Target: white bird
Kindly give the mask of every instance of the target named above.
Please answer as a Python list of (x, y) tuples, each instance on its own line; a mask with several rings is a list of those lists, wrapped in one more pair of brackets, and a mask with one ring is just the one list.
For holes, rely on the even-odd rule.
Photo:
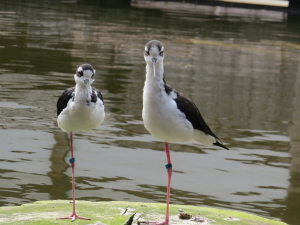
[(78, 216), (75, 211), (75, 187), (74, 174), (75, 160), (73, 152), (73, 132), (86, 131), (90, 131), (94, 129), (98, 128), (103, 121), (105, 116), (103, 98), (99, 90), (95, 88), (91, 87), (91, 85), (94, 81), (94, 76), (96, 72), (92, 66), (88, 64), (84, 64), (79, 66), (74, 76), (76, 86), (65, 90), (58, 100), (57, 105), (57, 118), (58, 126), (64, 131), (70, 134), (71, 150), (71, 157), (69, 160), (71, 164), (72, 168), (72, 179), (73, 201), (73, 214), (67, 217), (57, 218), (58, 219), (71, 219), (72, 223), (76, 218), (81, 219), (89, 220), (91, 219)]
[(150, 222), (157, 225), (169, 224), (169, 207), (170, 185), (172, 173), (172, 167), (169, 150), (168, 143), (185, 142), (192, 140), (196, 141), (208, 146), (215, 145), (227, 149), (222, 143), (220, 139), (213, 133), (204, 120), (195, 104), (188, 98), (165, 83), (163, 62), (164, 58), (164, 47), (160, 41), (153, 40), (146, 43), (144, 57), (147, 64), (146, 69), (146, 78), (143, 93), (143, 110), (142, 115), (145, 128), (155, 137), (165, 142), (166, 151), (168, 164), (166, 166), (168, 174), (167, 203), (166, 218), (164, 222)]

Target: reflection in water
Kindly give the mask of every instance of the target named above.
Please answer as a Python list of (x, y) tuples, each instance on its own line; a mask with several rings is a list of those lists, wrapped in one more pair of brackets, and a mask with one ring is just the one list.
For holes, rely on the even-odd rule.
[(279, 218), (293, 225), (299, 224), (299, 187), (299, 120), (300, 100), (299, 73), (300, 33), (297, 21), (287, 21), (284, 12), (263, 11), (206, 6), (178, 3), (150, 2), (135, 0), (130, 4), (108, 6), (101, 2), (97, 5), (83, 1), (70, 3), (56, 2), (49, 4), (29, 1), (0, 2), (0, 50), (1, 54), (0, 109), (1, 172), (0, 205), (15, 205), (45, 199), (71, 199), (71, 187), (70, 166), (67, 160), (69, 156), (69, 139), (55, 124), (56, 102), (63, 90), (75, 84), (73, 78), (76, 66), (85, 62), (91, 63), (96, 68), (95, 87), (101, 90), (105, 100), (106, 120), (100, 128), (90, 133), (78, 133), (74, 139), (76, 156), (76, 196), (80, 199), (95, 201), (108, 200), (122, 200), (152, 202), (165, 202), (165, 156), (163, 144), (152, 137), (144, 128), (141, 116), (142, 106), (142, 92), (145, 75), (145, 63), (143, 57), (144, 45), (151, 39), (160, 39), (166, 47), (165, 69), (167, 82), (190, 97), (199, 106), (202, 113), (214, 132), (222, 139), (231, 150), (223, 151), (193, 143), (170, 145), (175, 170), (171, 193), (171, 203), (201, 205), (243, 210), (268, 217)]
[(53, 131), (55, 141), (56, 142), (52, 149), (50, 158), (49, 159), (51, 163), (50, 169), (51, 169), (47, 174), (50, 178), (53, 184), (49, 192), (51, 197), (51, 199), (55, 200), (56, 199), (64, 199), (71, 198), (71, 197), (67, 195), (67, 192), (72, 190), (71, 181), (67, 175), (66, 176), (65, 172), (69, 167), (69, 166), (65, 160), (66, 157), (69, 156), (70, 147), (69, 146), (69, 140), (67, 134), (62, 134), (62, 132)]

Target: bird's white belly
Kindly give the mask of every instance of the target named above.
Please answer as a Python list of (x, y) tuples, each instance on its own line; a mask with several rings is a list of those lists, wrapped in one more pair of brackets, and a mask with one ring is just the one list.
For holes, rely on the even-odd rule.
[(157, 99), (157, 101), (149, 101), (149, 98), (144, 98), (143, 115), (144, 124), (147, 130), (155, 137), (165, 142), (185, 142), (191, 140), (193, 133), (193, 128), (192, 124), (188, 121), (183, 113), (178, 109), (175, 101), (168, 99), (165, 102), (164, 99)]
[(57, 122), (58, 122), (58, 126), (64, 131), (70, 133), (68, 132), (90, 131), (93, 129), (98, 128), (103, 121), (105, 116), (104, 107), (103, 103), (99, 101), (95, 103), (91, 102), (88, 107), (86, 103), (84, 103), (80, 104), (76, 103), (71, 100), (70, 100), (67, 107), (64, 109), (58, 117)]

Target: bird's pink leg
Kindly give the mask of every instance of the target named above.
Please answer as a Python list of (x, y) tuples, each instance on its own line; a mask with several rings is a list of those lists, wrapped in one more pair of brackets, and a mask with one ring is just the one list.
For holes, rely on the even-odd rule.
[(57, 220), (66, 219), (71, 219), (71, 223), (72, 222), (76, 219), (79, 219), (90, 220), (90, 218), (86, 218), (78, 216), (75, 211), (75, 175), (74, 177), (75, 160), (73, 150), (73, 136), (71, 131), (70, 133), (71, 151), (71, 158), (69, 160), (71, 164), (72, 170), (72, 184), (73, 202), (73, 211), (72, 215), (71, 215), (67, 217), (57, 218)]
[(151, 224), (158, 225), (169, 225), (169, 206), (170, 192), (170, 188), (172, 172), (172, 166), (170, 156), (168, 144), (169, 143), (165, 142), (165, 146), (166, 150), (168, 164), (166, 166), (168, 174), (168, 180), (167, 195), (167, 199), (166, 216), (165, 221), (161, 222), (150, 222)]

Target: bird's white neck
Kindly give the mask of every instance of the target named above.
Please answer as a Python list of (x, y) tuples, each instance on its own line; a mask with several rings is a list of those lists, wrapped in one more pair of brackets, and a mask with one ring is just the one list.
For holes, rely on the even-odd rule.
[(154, 73), (153, 66), (151, 63), (147, 64), (146, 69), (146, 78), (144, 87), (143, 92), (143, 104), (144, 106), (148, 105), (150, 106), (159, 102), (163, 101), (162, 95), (163, 97), (165, 94), (165, 90), (164, 86), (165, 84), (163, 79), (164, 77), (163, 73), (164, 75), (163, 63), (161, 62), (162, 63), (156, 65), (156, 71), (155, 76), (154, 78)]
[(153, 64), (151, 63), (147, 63), (146, 70), (146, 79), (145, 84), (147, 83), (151, 83), (153, 85), (158, 84), (156, 85), (163, 84), (164, 84), (163, 79), (164, 73), (163, 62), (160, 62), (156, 64), (156, 68), (155, 75), (154, 77), (154, 71)]
[(89, 102), (91, 101), (92, 87), (90, 85), (80, 84), (76, 84), (75, 89), (75, 100), (73, 101), (78, 102)]

